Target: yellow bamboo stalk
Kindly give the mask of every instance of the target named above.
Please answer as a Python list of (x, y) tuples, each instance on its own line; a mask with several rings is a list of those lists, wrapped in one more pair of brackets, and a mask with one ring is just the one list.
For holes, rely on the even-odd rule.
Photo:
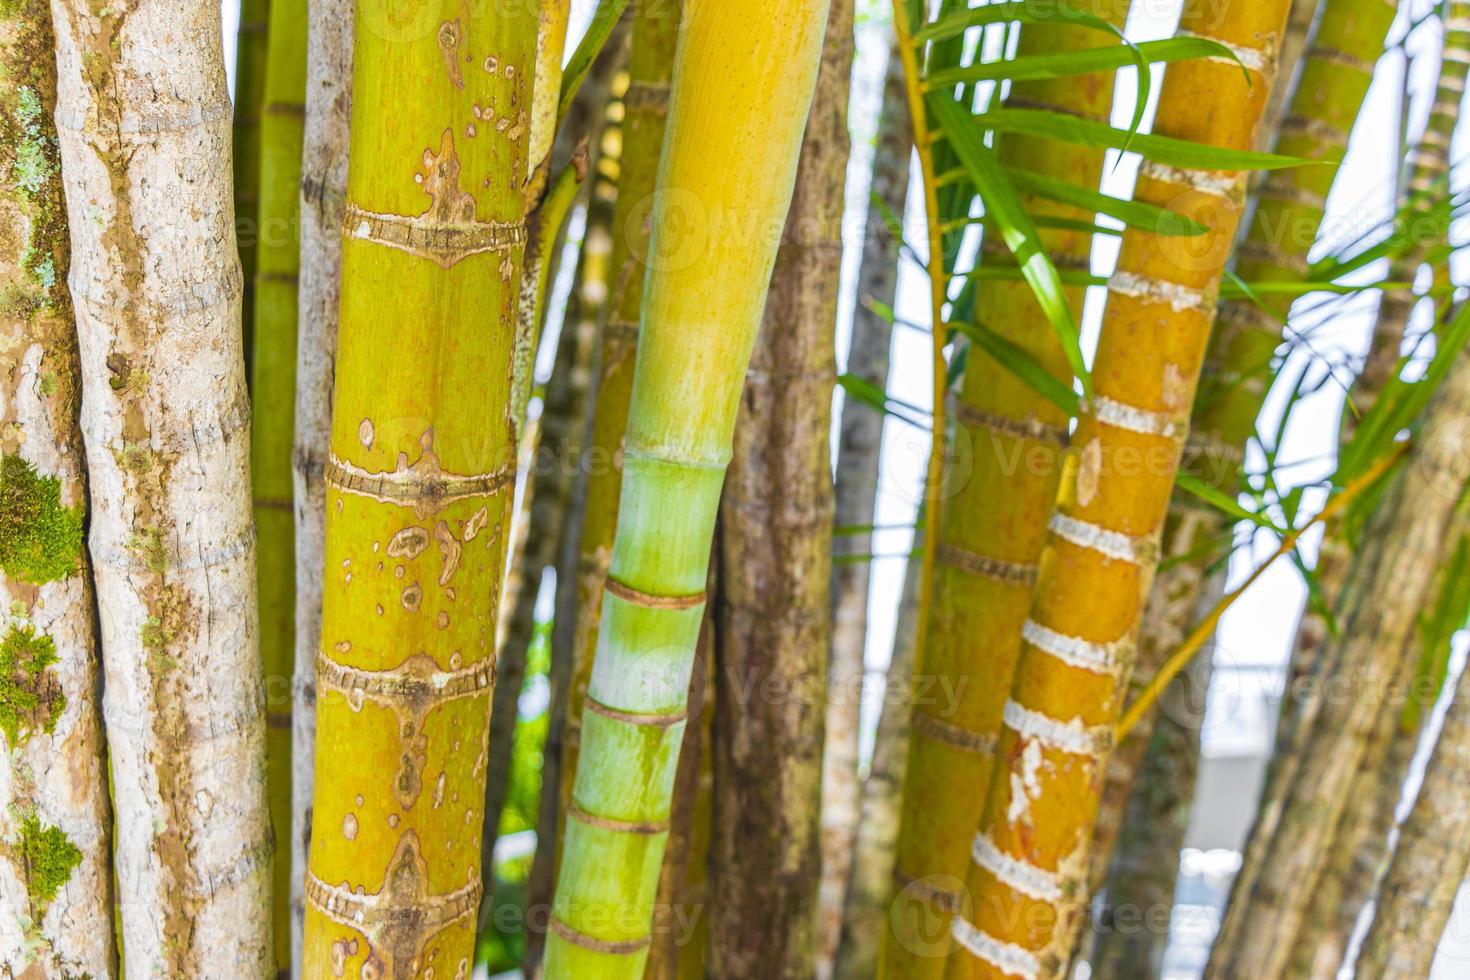
[[(1006, 704), (995, 766), (968, 873), (969, 905), (953, 922), (956, 950), (946, 969), (951, 979), (990, 977), (1055, 978), (1065, 975), (1075, 932), (1086, 917), (1087, 853), (1142, 608), (1157, 562), (1159, 541), (1215, 310), (1221, 275), (1238, 225), (1247, 175), (1144, 164), (1136, 197), (1184, 213), (1210, 230), (1198, 238), (1170, 240), (1142, 230), (1125, 232), (1117, 271), (1112, 280), (1093, 372), (1094, 394), (1081, 413), (1074, 438), (1075, 464), (1068, 467), (1043, 554), (1014, 684)], [(1234, 50), (1245, 68), (1223, 58), (1171, 64), (1157, 110), (1154, 132), (1229, 149), (1252, 149), (1273, 78), (1277, 48), (1289, 9), (1287, 0), (1219, 5), (1208, 0), (1189, 0), (1179, 29), (1216, 40)]]

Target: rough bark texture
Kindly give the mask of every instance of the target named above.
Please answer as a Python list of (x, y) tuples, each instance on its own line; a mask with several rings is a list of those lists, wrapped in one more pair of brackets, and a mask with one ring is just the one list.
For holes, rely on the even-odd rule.
[(524, 245), (529, 106), (537, 22), (532, 10), (474, 7), (447, 0), (417, 6), (406, 21), (364, 4), (356, 21), (350, 149), (331, 446), (326, 466), (327, 508), (322, 638), (317, 660), (317, 747), (311, 847), (307, 877), (303, 975), (317, 978), (340, 969), (386, 977), (470, 972), (481, 889), (479, 831), (482, 814), (496, 623), (516, 459), (511, 393), (516, 304)]
[[(834, 557), (851, 556), (849, 561), (833, 560), (831, 588), (831, 636), (822, 793), (822, 882), (819, 902), (816, 967), (818, 978), (830, 977), (842, 929), (850, 870), (859, 823), (861, 789), (858, 778), (858, 747), (868, 621), (869, 585), (874, 534), (855, 530), (873, 525), (884, 417), (856, 398), (843, 399), (834, 502)], [(891, 321), (868, 307), (870, 301), (891, 308), (896, 294), (899, 244), (890, 232), (882, 208), (868, 207), (846, 372), (886, 391), (892, 328)], [(901, 56), (890, 47), (872, 173), (870, 197), (878, 197), (894, 215), (904, 215), (913, 145)]]
[(806, 978), (814, 971), (816, 914), (820, 888), (824, 718), (827, 700), (833, 498), (830, 443), (835, 331), (841, 258), (841, 226), (849, 145), (847, 107), (853, 52), (853, 0), (833, 0), (793, 197), (767, 300), (765, 318), (747, 373), (728, 480), (721, 505), (714, 762), (714, 818), (710, 860), (713, 894), (709, 974), (716, 978)]
[(0, 971), (14, 977), (112, 976), (115, 971), (111, 823), (99, 701), (100, 677), (92, 580), (83, 541), (86, 491), (78, 417), (81, 383), (72, 307), (66, 284), (70, 253), (55, 126), (56, 70), (51, 13), (46, 0), (19, 0), (0, 9), (0, 352), (0, 594), (6, 611), (0, 647), (0, 904)]
[(891, 890), (894, 851), (898, 834), (901, 789), (908, 748), (911, 715), (910, 688), (914, 659), (914, 624), (917, 613), (918, 562), (911, 557), (897, 619), (895, 640), (887, 673), (870, 768), (862, 786), (859, 815), (834, 974), (840, 980), (867, 980), (875, 976)]
[(1449, 919), (1470, 859), (1470, 801), (1465, 773), (1470, 770), (1470, 671), (1462, 672), (1416, 802), (1404, 824), (1391, 863), (1379, 893), (1374, 918), (1355, 966), (1356, 976), (1386, 980), (1418, 980), (1428, 976), (1441, 935)]
[(230, 180), (230, 132), (218, 4), (147, 1), (101, 9), (81, 0), (54, 0), (59, 75), (58, 124), (73, 248), (70, 287), (76, 307), (83, 382), (82, 425), (93, 504), (90, 539), (101, 619), (106, 691), (105, 713), (116, 815), (118, 900), (130, 976), (272, 973), (270, 894), (273, 845), (266, 805), (264, 708), (255, 601), (255, 550), (250, 501), (248, 407), (240, 330), (240, 269), (235, 247)]
[[(948, 474), (954, 490), (942, 506), (930, 626), (916, 669), (914, 717), (907, 761), (893, 887), (903, 909), (890, 917), (880, 976), (891, 978), (935, 978), (943, 975), (949, 921), (957, 904), (983, 802), (983, 790), (959, 790), (989, 785), (1010, 680), (1018, 658), (1047, 524), (1055, 503), (1067, 433), (1067, 413), (976, 346), (972, 346), (954, 411), (954, 457), (965, 465)], [(1027, 282), (986, 282), (979, 292), (980, 319), (1006, 341), (1021, 348), (1064, 385), (1072, 374), (1062, 343)], [(997, 141), (1001, 162), (1085, 189), (1098, 187), (1104, 151), (1009, 133)], [(1113, 73), (1016, 83), (1008, 103), (1106, 121), (1113, 99)], [(1106, 35), (1084, 26), (1026, 25), (1018, 45), (1021, 54), (1088, 49), (1113, 43)], [(1093, 235), (1085, 231), (1052, 228), (1041, 232), (1050, 255), (1061, 268), (1087, 270)], [(1075, 222), (1092, 220), (1081, 209), (1028, 196), (1028, 211)], [(994, 227), (985, 236), (984, 262), (1015, 263)], [(1083, 7), (1122, 26), (1127, 4), (1089, 3)], [(1080, 318), (1084, 289), (1073, 286), (1065, 292), (1069, 308)]]
[(258, 553), (257, 584), (262, 659), (267, 695), (267, 778), (273, 835), (278, 844), (274, 861), (272, 897), (274, 952), (278, 974), (287, 975), (291, 969), (291, 934), (292, 848), (284, 846), (292, 827), (293, 705), (292, 697), (295, 615), (295, 579), (293, 482), (294, 402), (296, 394), (300, 204), (307, 35), (306, 0), (276, 0), (271, 5), (266, 84), (261, 123), (258, 215), (262, 232), (255, 246), (256, 267), (252, 342), (252, 473)]
[(658, 874), (663, 860), (678, 750), (687, 722), (687, 696), (704, 606), (711, 543), (745, 377), (779, 243), (768, 231), (786, 221), (829, 8), (826, 0), (741, 1), (690, 6), (683, 21), (671, 90), (667, 135), (651, 217), (650, 263), (623, 455), (623, 489), (594, 662), (583, 711), (584, 738), (574, 782), (544, 967), (547, 980), (641, 977), (646, 963)]
[(300, 183), (300, 253), (294, 447), (292, 455), (295, 532), (295, 653), (292, 688), (291, 944), (293, 977), (300, 977), (305, 903), (304, 886), (310, 841), (315, 748), (316, 658), (320, 646), (326, 509), (325, 468), (329, 453), (340, 284), (343, 212), (345, 208), (351, 103), (353, 4), (350, 0), (317, 0), (309, 4), (306, 61), (307, 76)]
[[(1110, 288), (1093, 370), (1094, 395), (1081, 413), (1072, 443), (1078, 450), (1077, 464), (1068, 471), (1040, 562), (1036, 592), (1024, 628), (1019, 664), (1005, 709), (993, 778), (974, 845), (968, 880), (970, 907), (953, 921), (958, 951), (950, 957), (948, 977), (1059, 977), (1065, 973), (1076, 931), (1085, 917), (1088, 858), (1104, 775), (1150, 584), (1185, 433), (1216, 308), (1219, 284), (1244, 202), (1246, 174), (1147, 166), (1141, 170), (1137, 198), (1185, 213), (1210, 230), (1194, 239), (1168, 239), (1140, 230), (1127, 230)], [(1247, 52), (1249, 79), (1231, 62), (1189, 61), (1169, 66), (1153, 130), (1161, 134), (1237, 150), (1253, 148), (1271, 84), (1288, 1), (1219, 6), (1205, 0), (1185, 4), (1180, 26)]]
[(1312, 895), (1321, 880), (1325, 849), (1344, 811), (1352, 778), (1368, 752), (1383, 702), (1402, 675), (1402, 653), (1430, 591), (1434, 576), (1423, 573), (1433, 565), (1466, 475), (1456, 426), (1470, 410), (1470, 374), (1461, 362), (1431, 404), (1420, 436), (1402, 474), (1364, 532), (1363, 544), (1347, 587), (1344, 633), (1333, 658), (1336, 675), (1352, 682), (1351, 696), (1326, 699), (1313, 721), (1310, 739), (1290, 787), (1285, 791), (1282, 819), (1261, 853), (1249, 896), (1237, 890), (1226, 916), (1233, 935), (1250, 937), (1249, 943), (1215, 947), (1207, 976), (1272, 978), (1283, 975)]

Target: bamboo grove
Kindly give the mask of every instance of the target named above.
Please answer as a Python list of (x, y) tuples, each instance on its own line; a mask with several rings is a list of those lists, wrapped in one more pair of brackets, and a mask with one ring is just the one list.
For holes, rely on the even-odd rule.
[[(1463, 974), (1461, 886), (1470, 870), (1470, 306), (1465, 305), (1461, 105), (1470, 73), (1470, 3), (1453, 0), (353, 0), (4, 0), (0, 6), (0, 973), (7, 977), (853, 980), (1434, 977)], [(1225, 729), (1252, 745), (1247, 776), (1221, 766)]]

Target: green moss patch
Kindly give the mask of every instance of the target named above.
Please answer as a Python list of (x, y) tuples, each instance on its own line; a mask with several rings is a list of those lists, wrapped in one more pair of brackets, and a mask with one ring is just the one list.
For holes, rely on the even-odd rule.
[(52, 732), (66, 704), (65, 694), (47, 669), (58, 661), (53, 639), (28, 627), (12, 627), (0, 642), (0, 732), (4, 733), (8, 746), (15, 747), (23, 735), (38, 730)]
[(29, 894), (34, 904), (43, 905), (53, 900), (82, 860), (82, 853), (59, 828), (42, 825), (36, 815), (30, 814), (22, 820), (20, 849)]
[(67, 578), (76, 571), (82, 546), (83, 514), (80, 507), (68, 508), (60, 502), (60, 481), (56, 477), (40, 476), (32, 465), (19, 457), (6, 454), (0, 461), (0, 566), (9, 576), (36, 584)]

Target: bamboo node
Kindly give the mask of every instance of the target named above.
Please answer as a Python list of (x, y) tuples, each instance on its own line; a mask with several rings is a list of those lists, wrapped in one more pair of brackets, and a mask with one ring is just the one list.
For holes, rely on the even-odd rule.
[(1093, 400), (1090, 406), (1094, 419), (1104, 424), (1142, 434), (1182, 441), (1189, 429), (1189, 414), (1159, 412), (1134, 406), (1099, 394)]
[(1012, 889), (1040, 901), (1055, 904), (1065, 899), (1070, 889), (1065, 881), (1055, 873), (1001, 851), (985, 832), (981, 831), (976, 834), (972, 845), (971, 856), (975, 864)]
[(623, 711), (606, 705), (588, 696), (583, 709), (615, 721), (638, 726), (668, 728), (687, 721), (687, 710), (668, 714), (654, 713), (639, 713)]
[(1190, 189), (1223, 198), (1235, 198), (1245, 179), (1244, 172), (1225, 172), (1192, 168), (1180, 168), (1145, 159), (1141, 165), (1140, 175), (1156, 181)]
[(1227, 48), (1234, 57), (1228, 57), (1224, 55), (1208, 55), (1204, 60), (1236, 67), (1242, 66), (1258, 74), (1264, 74), (1272, 64), (1274, 52), (1235, 44), (1225, 41), (1220, 38), (1181, 29), (1176, 32), (1176, 37), (1189, 37), (1209, 41)]
[(1069, 435), (1065, 427), (1049, 425), (1034, 418), (1017, 419), (984, 410), (961, 400), (953, 408), (955, 418), (968, 427), (983, 427), (996, 434), (1054, 444), (1060, 446), (1067, 444)]
[(895, 865), (893, 872), (893, 880), (896, 891), (906, 893), (948, 914), (957, 915), (961, 907), (961, 899), (957, 893), (936, 886), (931, 880), (938, 876), (914, 877)]
[(985, 755), (993, 753), (997, 740), (993, 733), (978, 733), (939, 719), (915, 707), (911, 721), (913, 730), (937, 742), (962, 751)]
[(478, 497), (493, 496), (514, 485), (515, 467), (510, 465), (488, 473), (463, 475), (444, 472), (431, 444), (411, 466), (401, 454), (397, 470), (391, 471), (371, 472), (331, 454), (325, 467), (325, 482), (331, 489), (410, 509), (422, 517), (429, 517), (455, 502)]
[(1036, 583), (1037, 567), (1033, 564), (1020, 564), (967, 551), (951, 545), (942, 545), (936, 559), (945, 566), (976, 575), (1004, 584), (1032, 587)]
[(587, 812), (573, 802), (568, 805), (568, 817), (586, 825), (615, 832), (649, 836), (667, 833), (671, 826), (668, 820), (656, 821), (630, 821), (605, 817)]
[(1177, 313), (1191, 310), (1213, 317), (1215, 310), (1215, 298), (1212, 294), (1164, 279), (1119, 269), (1110, 278), (1108, 285), (1110, 292), (1149, 302), (1166, 303)]
[(349, 201), (344, 212), (344, 234), (349, 238), (381, 245), (432, 261), (446, 270), (468, 257), (486, 253), (505, 253), (525, 245), (527, 238), (525, 219), (513, 221), (475, 221), (446, 223), (430, 212), (413, 216), (371, 212)]
[(1125, 639), (1109, 643), (1099, 643), (1064, 634), (1027, 619), (1022, 628), (1022, 637), (1030, 645), (1043, 653), (1074, 667), (1105, 676), (1120, 676), (1132, 660), (1135, 647), (1132, 641)]
[(645, 608), (655, 609), (678, 610), (690, 609), (703, 605), (707, 599), (707, 593), (703, 591), (692, 595), (676, 596), (660, 596), (640, 591), (609, 576), (606, 581), (604, 588), (606, 592), (627, 603)]
[(970, 924), (963, 916), (955, 916), (951, 926), (952, 937), (959, 946), (977, 958), (991, 965), (1004, 974), (1020, 977), (1024, 980), (1036, 980), (1040, 975), (1041, 961), (1033, 952), (1015, 944), (994, 937)]
[(636, 939), (621, 941), (607, 941), (585, 934), (569, 925), (554, 914), (549, 919), (549, 927), (557, 936), (565, 941), (590, 951), (614, 955), (630, 955), (638, 952), (650, 945), (652, 936), (646, 936)]
[(1025, 707), (1013, 700), (1006, 700), (1003, 717), (1005, 725), (1021, 736), (1031, 738), (1050, 748), (1074, 755), (1097, 757), (1105, 756), (1113, 747), (1115, 734), (1112, 726), (1104, 725), (1089, 728), (1077, 717), (1067, 723)]
[(1131, 536), (1058, 512), (1053, 515), (1049, 526), (1052, 533), (1076, 546), (1095, 551), (1110, 559), (1127, 562), (1143, 568), (1157, 564), (1159, 557), (1158, 533), (1142, 537)]

